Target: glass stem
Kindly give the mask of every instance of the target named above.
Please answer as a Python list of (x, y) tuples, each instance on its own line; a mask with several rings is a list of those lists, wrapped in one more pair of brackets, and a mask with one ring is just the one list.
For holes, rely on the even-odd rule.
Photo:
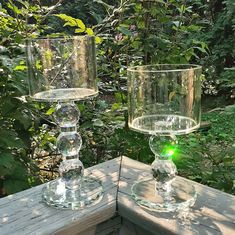
[(79, 159), (79, 152), (82, 144), (82, 140), (80, 135), (77, 131), (77, 125), (79, 118), (80, 113), (76, 105), (72, 102), (57, 103), (55, 114), (55, 118), (57, 122), (60, 127), (60, 133), (57, 139), (57, 147), (63, 158), (63, 160), (59, 166), (59, 170), (61, 177), (62, 182), (64, 182), (67, 189), (73, 190), (77, 190), (81, 185), (81, 180), (83, 176), (84, 167), (82, 163)]
[(172, 155), (174, 154), (177, 142), (175, 136), (170, 135), (166, 136), (159, 136), (155, 135), (150, 137), (149, 144), (151, 149), (155, 155), (155, 159), (151, 166), (154, 179), (156, 180), (155, 188), (156, 190), (156, 194), (161, 196), (162, 197), (164, 201), (171, 201), (173, 200), (172, 193), (172, 183), (175, 179), (175, 177), (177, 173), (177, 169), (173, 161), (172, 160)]

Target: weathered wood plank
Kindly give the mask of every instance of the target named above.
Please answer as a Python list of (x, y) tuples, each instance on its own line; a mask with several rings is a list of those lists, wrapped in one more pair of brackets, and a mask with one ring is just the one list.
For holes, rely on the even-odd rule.
[(78, 235), (119, 235), (118, 232), (121, 226), (121, 217), (117, 215), (117, 216), (114, 217), (106, 221), (101, 223), (96, 226), (94, 226), (82, 232), (77, 234)]
[(75, 235), (97, 235), (95, 234), (96, 228), (96, 226), (94, 226), (82, 232), (80, 232), (77, 234)]
[(109, 219), (109, 220), (102, 223), (97, 226), (96, 229), (95, 235), (118, 235), (118, 232), (121, 226), (121, 218), (120, 216), (116, 216), (116, 217)]
[(7, 197), (0, 200), (0, 235), (10, 235), (45, 234), (67, 234), (71, 235), (76, 234), (107, 220), (115, 215), (116, 211), (116, 207), (117, 187), (119, 174), (120, 158), (116, 159), (112, 160), (87, 169), (85, 174), (98, 178), (102, 181), (104, 188), (104, 195), (100, 203), (94, 206), (78, 211), (64, 210), (60, 210), (47, 206), (42, 202), (41, 191), (44, 185), (41, 185), (33, 188)]
[[(140, 207), (131, 199), (131, 187), (135, 181), (149, 177), (151, 174), (150, 167), (139, 162), (123, 157), (106, 162), (86, 170), (86, 174), (89, 174), (102, 180), (105, 192), (102, 201), (98, 204), (92, 207), (79, 211), (63, 210), (59, 210), (47, 206), (41, 202), (41, 192), (43, 185), (9, 196), (0, 200), (0, 235), (52, 234), (61, 235), (89, 235), (118, 234), (116, 231), (120, 226), (120, 218), (112, 221), (108, 219), (116, 215), (116, 199), (118, 199), (118, 212), (123, 218), (123, 223), (119, 235), (135, 235), (133, 234), (144, 235), (150, 234), (159, 235), (175, 234), (196, 235), (219, 235), (232, 235), (235, 230), (235, 197), (211, 188), (195, 183), (194, 184), (199, 195), (195, 205), (190, 215), (192, 218), (188, 224), (183, 225), (169, 213), (163, 213), (151, 212)], [(117, 188), (119, 192), (117, 196)]]
[(137, 224), (157, 235), (175, 234), (196, 235), (194, 234), (202, 235), (206, 234), (217, 235), (221, 234), (226, 235), (226, 234), (230, 235), (235, 233), (235, 197), (231, 195), (222, 192), (194, 182), (198, 196), (197, 200), (189, 215), (191, 219), (189, 223), (182, 225), (178, 220), (174, 218), (172, 213), (163, 213), (151, 212), (140, 207), (131, 199), (131, 186), (135, 181), (149, 177), (151, 175), (150, 166), (138, 162), (125, 157), (122, 157), (122, 163), (119, 183), (118, 202), (118, 210), (120, 215), (133, 223)]
[(133, 223), (128, 220), (124, 219), (122, 219), (122, 226), (120, 230), (119, 231), (118, 235), (156, 235), (156, 233), (151, 232), (138, 225)]

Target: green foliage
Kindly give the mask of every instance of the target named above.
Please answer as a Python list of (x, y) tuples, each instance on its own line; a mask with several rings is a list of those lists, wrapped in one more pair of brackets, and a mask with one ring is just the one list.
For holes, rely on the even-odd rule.
[(170, 1), (166, 4), (158, 1), (154, 2), (137, 2), (132, 0), (116, 1), (115, 6), (106, 8), (108, 13), (102, 24), (94, 25), (94, 31), (103, 38), (103, 42), (98, 51), (98, 69), (99, 75), (102, 79), (100, 86), (102, 90), (107, 90), (115, 92), (122, 92), (124, 97), (126, 93), (126, 67), (132, 65), (155, 63), (200, 63), (201, 60), (208, 55), (209, 51), (206, 42), (200, 38), (201, 31), (205, 28), (201, 23), (201, 17), (195, 13), (191, 2), (185, 1)]
[[(76, 19), (78, 18), (84, 22), (84, 24), (91, 28), (91, 26), (98, 24), (101, 22), (105, 14), (104, 7), (98, 2), (100, 1), (86, 0), (64, 0), (62, 4), (53, 12), (56, 14), (61, 14), (61, 13)], [(52, 15), (47, 18), (47, 24), (49, 25), (49, 29), (45, 31), (49, 34), (61, 32), (65, 32), (71, 34), (73, 34), (73, 29), (72, 29), (67, 25), (64, 29), (62, 21), (58, 21), (56, 17)]]
[[(31, 147), (31, 141), (34, 134), (31, 130), (37, 126), (37, 119), (32, 112), (30, 107), (21, 96), (28, 94), (27, 78), (24, 49), (24, 39), (28, 37), (35, 37), (41, 34), (46, 27), (42, 25), (46, 15), (50, 12), (50, 9), (36, 4), (30, 4), (26, 1), (21, 0), (13, 1), (9, 0), (4, 2), (4, 6), (0, 4), (0, 78), (0, 126), (1, 124), (0, 136), (0, 195), (10, 194), (25, 189), (34, 184), (38, 183), (37, 174), (38, 169), (30, 157), (33, 153)], [(32, 123), (34, 118), (35, 124)]]
[(234, 111), (231, 107), (222, 112), (205, 113), (202, 117), (204, 121), (210, 121), (211, 125), (211, 129), (207, 131), (201, 131), (188, 135), (187, 138), (183, 137), (179, 138), (180, 152), (174, 161), (177, 165), (180, 175), (187, 177), (190, 179), (195, 180), (199, 182), (224, 191), (233, 194), (235, 193), (235, 169), (234, 165), (235, 159), (235, 146), (234, 142), (235, 136), (235, 131), (234, 127), (235, 123), (233, 116), (234, 116)]
[(210, 50), (210, 52), (202, 61), (207, 79), (211, 81), (215, 87), (218, 93), (225, 96), (227, 92), (231, 94), (232, 87), (229, 88), (228, 86), (224, 87), (223, 84), (221, 85), (220, 76), (224, 77), (224, 69), (234, 67), (235, 63), (235, 8), (233, 0), (224, 0), (226, 1), (215, 0), (206, 5), (204, 1), (197, 1), (201, 3), (201, 9), (203, 9), (202, 15), (204, 15), (203, 19), (206, 19), (206, 25), (204, 20), (203, 24), (204, 24), (206, 30), (201, 33), (201, 37), (207, 44)]
[(220, 94), (222, 94), (228, 98), (234, 98), (235, 94), (235, 67), (231, 68), (225, 68), (223, 72), (220, 73), (220, 76), (217, 83), (218, 83), (217, 88)]
[(74, 17), (69, 16), (65, 14), (56, 14), (55, 16), (59, 17), (60, 18), (65, 21), (67, 22), (62, 26), (69, 26), (76, 27), (80, 28), (77, 30), (81, 30), (78, 32), (84, 32), (86, 29), (85, 25), (82, 20), (73, 18)]
[[(65, 14), (55, 14), (56, 17), (58, 17), (64, 21), (65, 21), (65, 24), (62, 26), (64, 27), (66, 26), (75, 27), (75, 29), (74, 33), (76, 34), (76, 33), (80, 34), (82, 33), (86, 34), (90, 36), (94, 36), (94, 33), (92, 28), (86, 27), (86, 26), (81, 19), (74, 18)], [(97, 36), (95, 38), (97, 44), (100, 44), (101, 42), (101, 38)]]

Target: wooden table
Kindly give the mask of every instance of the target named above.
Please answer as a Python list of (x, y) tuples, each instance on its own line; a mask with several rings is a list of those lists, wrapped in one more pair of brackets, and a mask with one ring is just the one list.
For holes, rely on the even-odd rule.
[(42, 202), (41, 193), (43, 185), (38, 186), (4, 198), (0, 199), (0, 235), (26, 235), (30, 234), (37, 235), (46, 234), (69, 235), (108, 235), (112, 234), (123, 235), (158, 235), (177, 234), (188, 235), (192, 234), (205, 235), (211, 234), (212, 235), (231, 235), (235, 234), (235, 197), (225, 193), (194, 182), (198, 195), (196, 203), (189, 214), (191, 219), (185, 224), (176, 219), (172, 213), (159, 213), (149, 211), (138, 206), (131, 198), (131, 186), (137, 180), (147, 177), (151, 174), (150, 166), (144, 164), (130, 159), (126, 157), (120, 157), (95, 166), (87, 169), (85, 175), (91, 175), (98, 178), (103, 182), (104, 190), (104, 196), (100, 203), (94, 206), (79, 211), (61, 210), (49, 207)]

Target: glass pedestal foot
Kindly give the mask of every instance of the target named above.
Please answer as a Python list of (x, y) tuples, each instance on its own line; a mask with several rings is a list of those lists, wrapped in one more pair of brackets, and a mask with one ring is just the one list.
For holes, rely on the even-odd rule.
[(158, 194), (155, 187), (156, 181), (155, 179), (144, 180), (136, 183), (132, 186), (132, 196), (138, 205), (152, 211), (163, 212), (173, 212), (183, 210), (190, 207), (194, 205), (197, 195), (194, 187), (187, 181), (178, 177), (172, 184), (172, 191), (171, 200), (166, 201), (163, 197)]
[(103, 189), (102, 185), (100, 181), (91, 177), (83, 177), (79, 186), (75, 189), (69, 189), (65, 187), (65, 184), (61, 178), (54, 181), (48, 183), (46, 187), (43, 190), (43, 198), (46, 203), (50, 206), (54, 206), (54, 207), (67, 209), (78, 210), (87, 207), (92, 206), (100, 202), (102, 198), (103, 194)]

